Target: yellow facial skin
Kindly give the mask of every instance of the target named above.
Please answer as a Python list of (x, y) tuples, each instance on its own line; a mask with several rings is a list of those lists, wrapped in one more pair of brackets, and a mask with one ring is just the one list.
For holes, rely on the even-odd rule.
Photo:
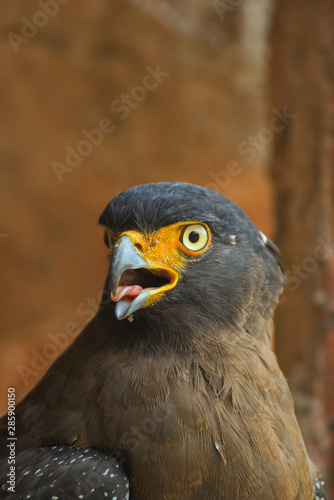
[[(175, 286), (180, 275), (180, 271), (187, 261), (187, 257), (197, 257), (206, 252), (209, 247), (211, 240), (211, 235), (208, 227), (204, 222), (178, 222), (161, 228), (154, 233), (146, 234), (133, 230), (123, 232), (116, 238), (109, 228), (107, 228), (108, 233), (109, 247), (111, 251), (115, 243), (118, 239), (124, 236), (129, 237), (136, 251), (147, 263), (147, 269), (156, 274), (168, 278), (170, 282), (165, 285), (151, 291), (143, 307), (147, 306), (158, 300), (167, 291)], [(122, 280), (120, 280), (120, 286), (122, 286)]]

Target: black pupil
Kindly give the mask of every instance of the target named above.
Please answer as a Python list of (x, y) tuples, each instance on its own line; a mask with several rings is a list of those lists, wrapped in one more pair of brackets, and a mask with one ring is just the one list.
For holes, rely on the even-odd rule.
[(189, 235), (189, 241), (192, 243), (197, 243), (199, 240), (200, 236), (198, 232), (194, 231), (192, 231)]

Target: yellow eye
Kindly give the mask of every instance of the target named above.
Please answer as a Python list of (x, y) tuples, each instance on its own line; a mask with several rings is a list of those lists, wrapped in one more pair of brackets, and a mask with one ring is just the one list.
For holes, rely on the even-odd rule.
[(183, 229), (180, 240), (183, 245), (189, 250), (193, 252), (199, 252), (205, 248), (209, 240), (209, 236), (207, 228), (201, 224), (191, 224)]

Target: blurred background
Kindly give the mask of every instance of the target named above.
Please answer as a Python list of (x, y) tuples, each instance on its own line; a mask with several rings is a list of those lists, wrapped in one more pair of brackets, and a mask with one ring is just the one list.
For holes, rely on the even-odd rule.
[(256, 226), (279, 244), (287, 271), (287, 290), (278, 309), (275, 342), (279, 361), (293, 391), (297, 413), (310, 453), (330, 481), (333, 473), (334, 386), (333, 269), (333, 180), (334, 108), (333, 63), (334, 7), (331, 0), (298, 0), (294, 2), (267, 0), (79, 0), (11, 0), (1, 4), (0, 153), (0, 226), (1, 298), (0, 303), (1, 341), (0, 362), (1, 414), (6, 412), (7, 388), (15, 386), (19, 400), (34, 386), (51, 363), (89, 321), (97, 309), (108, 263), (97, 218), (107, 203), (119, 191), (141, 183), (177, 180), (204, 185), (231, 198), (246, 211)]

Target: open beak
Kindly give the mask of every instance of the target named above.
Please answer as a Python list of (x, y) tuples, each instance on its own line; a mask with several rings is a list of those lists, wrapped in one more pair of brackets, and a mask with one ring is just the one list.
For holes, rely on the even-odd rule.
[(178, 278), (178, 273), (172, 269), (168, 268), (152, 259), (145, 259), (140, 256), (129, 236), (124, 235), (119, 238), (114, 247), (111, 255), (110, 272), (111, 298), (116, 304), (115, 308), (115, 312), (117, 319), (121, 320), (131, 315), (139, 309), (147, 306), (159, 298), (164, 293), (175, 286)]

